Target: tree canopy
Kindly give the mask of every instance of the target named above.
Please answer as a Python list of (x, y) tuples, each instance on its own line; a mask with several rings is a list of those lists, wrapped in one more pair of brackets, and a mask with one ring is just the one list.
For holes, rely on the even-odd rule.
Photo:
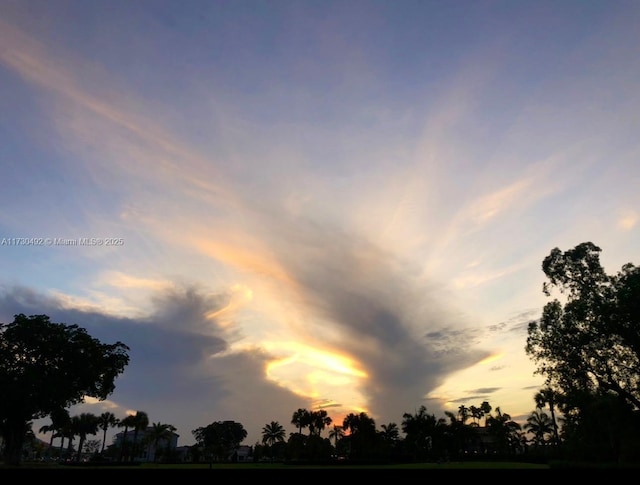
[(211, 458), (215, 457), (218, 461), (227, 461), (238, 448), (248, 434), (242, 424), (234, 421), (220, 421), (209, 424), (207, 427), (201, 427), (191, 431), (196, 440), (205, 450)]
[(0, 387), (4, 395), (0, 403), (0, 431), (5, 441), (5, 462), (15, 464), (19, 463), (23, 440), (31, 420), (51, 415), (65, 408), (83, 402), (85, 397), (92, 397), (103, 401), (115, 390), (115, 380), (129, 363), (128, 347), (121, 342), (106, 344), (89, 335), (85, 329), (78, 326), (51, 322), (47, 315), (31, 315), (17, 314), (11, 324), (0, 324)]
[(565, 252), (555, 247), (543, 261), (542, 268), (548, 279), (543, 286), (543, 292), (550, 297), (553, 290), (558, 290), (563, 302), (555, 298), (544, 306), (541, 320), (529, 323), (526, 351), (538, 366), (536, 372), (545, 376), (549, 387), (562, 393), (566, 399), (587, 394), (612, 393), (635, 409), (640, 408), (640, 268), (628, 262), (616, 274), (607, 275), (600, 262), (600, 248), (591, 242), (584, 242)]

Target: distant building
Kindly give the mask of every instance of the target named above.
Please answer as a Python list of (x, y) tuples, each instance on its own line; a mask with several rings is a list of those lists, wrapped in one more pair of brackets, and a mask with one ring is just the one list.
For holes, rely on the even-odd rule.
[[(132, 460), (138, 461), (151, 462), (156, 461), (156, 456), (173, 452), (179, 447), (177, 446), (179, 435), (174, 432), (169, 432), (166, 437), (156, 441), (153, 435), (154, 428), (150, 426), (143, 430), (139, 430), (136, 437), (135, 430), (128, 430), (125, 437), (124, 431), (115, 434), (113, 438), (113, 445), (120, 449), (125, 439), (132, 452), (135, 447), (135, 455)], [(133, 448), (134, 438), (137, 445)]]
[(240, 445), (236, 451), (234, 456), (230, 457), (236, 459), (237, 462), (247, 462), (252, 461), (252, 447), (247, 445)]

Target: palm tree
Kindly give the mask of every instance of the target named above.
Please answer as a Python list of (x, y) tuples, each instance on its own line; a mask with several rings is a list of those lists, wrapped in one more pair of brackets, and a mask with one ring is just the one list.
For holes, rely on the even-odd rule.
[(329, 439), (333, 439), (334, 441), (334, 447), (336, 447), (337, 449), (338, 441), (341, 439), (345, 436), (345, 433), (343, 427), (338, 425), (334, 425), (332, 429), (329, 432)]
[(39, 433), (46, 434), (46, 433), (51, 432), (47, 454), (50, 457), (54, 437), (56, 436), (56, 430), (55, 426), (52, 424), (50, 425), (43, 425), (43, 426), (39, 428)]
[(272, 421), (272, 422), (266, 425), (262, 429), (262, 443), (268, 446), (272, 446), (278, 442), (284, 442), (286, 437), (286, 432), (283, 426), (276, 421)]
[(487, 425), (487, 419), (490, 415), (492, 408), (488, 401), (483, 401), (480, 406), (480, 411), (481, 409), (482, 414), (485, 418), (485, 428)]
[[(51, 423), (50, 427), (53, 431), (52, 439), (50, 444), (51, 446), (54, 438), (61, 438), (60, 451), (63, 448), (65, 435), (61, 432), (68, 427), (71, 419), (68, 410), (61, 408), (50, 413)], [(50, 448), (49, 455), (51, 452)]]
[(458, 415), (462, 423), (465, 424), (469, 416), (469, 409), (464, 405), (460, 405), (458, 409)]
[(274, 457), (273, 448), (276, 443), (284, 443), (286, 436), (286, 432), (284, 428), (278, 421), (273, 421), (266, 425), (262, 429), (262, 444), (266, 445), (268, 448), (269, 455), (272, 461)]
[(546, 436), (553, 436), (553, 425), (549, 416), (539, 408), (531, 413), (528, 417), (525, 424), (523, 426), (524, 430), (532, 434), (535, 447), (544, 445), (547, 440)]
[(350, 449), (349, 452), (351, 457), (362, 458), (366, 456), (376, 448), (378, 444), (376, 441), (377, 436), (375, 420), (365, 412), (360, 412), (359, 414), (349, 413), (343, 420), (342, 427), (350, 432), (348, 437)]
[(81, 461), (82, 450), (87, 437), (87, 435), (94, 435), (98, 432), (99, 426), (99, 417), (91, 413), (81, 413), (80, 415), (72, 417), (72, 427), (74, 435), (79, 436), (79, 440), (76, 461)]
[(109, 412), (103, 412), (99, 417), (99, 428), (103, 430), (103, 437), (102, 441), (101, 454), (104, 453), (107, 432), (110, 427), (116, 427), (119, 421), (113, 413)]
[(394, 422), (389, 422), (391, 423), (381, 425), (382, 433), (387, 441), (395, 441), (399, 439), (400, 435), (400, 431), (398, 425)]
[(177, 430), (177, 428), (173, 425), (169, 424), (168, 423), (167, 428), (170, 434), (169, 439), (167, 442), (167, 456), (171, 456), (171, 447), (173, 435)]
[(487, 422), (488, 427), (490, 432), (496, 439), (501, 452), (511, 452), (515, 446), (519, 446), (520, 442), (520, 435), (521, 425), (518, 423), (512, 420), (510, 415), (506, 413), (502, 413), (500, 407), (496, 407), (496, 416), (490, 416)]
[(310, 422), (310, 414), (308, 410), (300, 408), (293, 413), (291, 423), (298, 428), (300, 435), (303, 429), (309, 426)]
[[(61, 439), (59, 451), (61, 457), (69, 457), (69, 456), (73, 450), (73, 443), (75, 436), (75, 427), (78, 425), (75, 423), (73, 418), (69, 417), (69, 420), (62, 423), (59, 429), (58, 434)], [(67, 440), (66, 454), (65, 449), (64, 443), (66, 438)]]
[(332, 418), (328, 416), (327, 410), (321, 409), (323, 410), (313, 411), (309, 412), (309, 424), (310, 434), (316, 434), (319, 436), (324, 428), (332, 423)]
[(171, 425), (158, 422), (152, 424), (147, 437), (149, 444), (150, 444), (148, 456), (152, 447), (154, 452), (153, 455), (153, 461), (156, 462), (157, 460), (157, 453), (158, 447), (161, 441), (165, 441), (169, 444), (174, 433), (173, 432), (176, 428)]
[(468, 408), (468, 409), (471, 416), (473, 420), (473, 424), (479, 426), (480, 422), (480, 419), (482, 415), (482, 412), (480, 408), (473, 405)]
[(436, 428), (438, 421), (434, 415), (427, 412), (426, 406), (421, 405), (415, 414), (403, 413), (402, 430), (406, 434), (405, 441), (416, 455), (416, 457), (424, 459), (433, 445), (433, 437), (436, 433)]
[(559, 445), (560, 441), (558, 430), (557, 421), (555, 414), (556, 403), (558, 399), (558, 393), (549, 387), (547, 387), (542, 389), (534, 395), (534, 399), (537, 408), (543, 408), (548, 405), (550, 412), (553, 431), (554, 442), (556, 446)]
[(125, 447), (128, 447), (128, 443), (127, 438), (128, 430), (134, 428), (135, 424), (135, 415), (127, 415), (126, 417), (118, 421), (117, 426), (125, 428), (120, 443), (119, 457), (118, 461), (122, 461), (125, 454)]
[(458, 453), (462, 453), (467, 447), (468, 438), (468, 434), (469, 428), (462, 421), (458, 419), (458, 415), (451, 411), (444, 411), (445, 415), (449, 418), (450, 421), (449, 426), (450, 432), (455, 444)]
[(138, 446), (138, 435), (140, 431), (145, 430), (149, 424), (149, 419), (147, 413), (143, 411), (136, 411), (133, 420), (133, 428), (134, 432), (133, 439), (133, 451), (129, 460), (132, 461), (136, 455), (137, 450)]
[(384, 443), (391, 449), (395, 448), (400, 439), (400, 430), (398, 426), (395, 422), (389, 422), (391, 423), (381, 425), (381, 435)]

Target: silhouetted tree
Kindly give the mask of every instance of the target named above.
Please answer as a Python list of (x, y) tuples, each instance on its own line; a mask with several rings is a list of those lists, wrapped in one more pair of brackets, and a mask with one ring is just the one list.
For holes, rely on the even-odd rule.
[(192, 432), (197, 442), (207, 453), (211, 459), (216, 458), (220, 461), (228, 461), (232, 455), (238, 448), (243, 440), (247, 437), (247, 433), (242, 424), (232, 421), (222, 421), (220, 422), (215, 422), (205, 427), (201, 427), (194, 430)]
[(502, 453), (514, 453), (519, 447), (521, 443), (520, 435), (521, 425), (511, 419), (510, 415), (501, 411), (500, 407), (495, 407), (496, 415), (488, 417), (487, 424), (488, 431), (496, 440), (498, 451)]
[[(167, 445), (167, 453), (169, 450), (170, 444), (173, 437), (173, 433), (176, 428), (172, 425), (156, 422), (151, 424), (147, 437), (147, 441), (149, 446), (149, 453), (153, 448), (153, 461), (158, 462), (158, 450), (160, 446), (160, 443), (165, 442)], [(147, 456), (149, 459), (149, 454)]]
[(628, 263), (615, 275), (607, 275), (600, 263), (599, 256), (601, 249), (589, 241), (564, 252), (555, 247), (543, 261), (542, 268), (549, 281), (543, 284), (543, 292), (549, 297), (553, 288), (560, 290), (565, 302), (555, 299), (545, 305), (540, 321), (534, 321), (529, 324), (526, 351), (538, 365), (536, 372), (546, 377), (547, 387), (562, 393), (566, 399), (571, 399), (573, 394), (592, 393), (599, 389), (614, 392), (636, 408), (640, 408), (640, 268)]
[(332, 418), (328, 416), (327, 411), (323, 409), (315, 411), (310, 411), (308, 414), (308, 426), (311, 434), (316, 434), (319, 436), (326, 426), (329, 426), (332, 422)]
[(114, 414), (110, 412), (105, 412), (100, 415), (98, 420), (99, 424), (99, 428), (103, 431), (103, 435), (101, 449), (101, 453), (103, 453), (105, 448), (106, 440), (106, 436), (107, 432), (110, 427), (114, 427), (118, 425), (118, 420)]
[(45, 417), (58, 410), (83, 402), (87, 396), (103, 400), (115, 390), (114, 382), (129, 362), (128, 347), (120, 342), (105, 344), (90, 336), (85, 329), (78, 326), (51, 322), (47, 315), (26, 316), (18, 313), (11, 324), (0, 324), (0, 386), (3, 396), (0, 400), (0, 427), (4, 440), (4, 458), (6, 463), (15, 465), (20, 463), (25, 433), (29, 430), (28, 423), (35, 419)]
[(44, 425), (39, 428), (39, 433), (45, 434), (50, 432), (51, 434), (49, 441), (48, 453), (47, 453), (50, 457), (53, 446), (53, 441), (56, 435), (56, 428), (52, 425)]
[(131, 414), (118, 421), (118, 426), (124, 428), (121, 439), (120, 443), (119, 456), (118, 461), (123, 461), (128, 454), (131, 448), (128, 439), (128, 432), (135, 427), (135, 415)]
[(273, 461), (274, 455), (274, 446), (278, 443), (284, 443), (286, 440), (286, 432), (284, 428), (281, 424), (276, 421), (271, 421), (270, 423), (265, 425), (262, 429), (262, 443), (268, 447), (269, 456)]
[(135, 416), (134, 414), (132, 419), (133, 427), (133, 442), (132, 451), (130, 459), (131, 462), (139, 453), (139, 449), (138, 436), (141, 431), (145, 431), (149, 423), (149, 419), (147, 413), (143, 411), (136, 411)]
[(416, 459), (425, 459), (428, 455), (433, 445), (433, 439), (436, 432), (438, 421), (434, 414), (428, 413), (426, 406), (422, 405), (414, 414), (406, 413), (403, 414), (403, 420), (401, 426), (405, 436), (404, 442), (408, 449)]
[(559, 396), (557, 392), (550, 388), (546, 387), (537, 392), (533, 397), (537, 407), (541, 409), (548, 405), (550, 412), (550, 416), (552, 427), (553, 443), (558, 446), (560, 443), (556, 413), (556, 405), (557, 405)]
[[(575, 450), (584, 450), (589, 438), (576, 427), (589, 425), (584, 416), (591, 415), (594, 403), (609, 403), (614, 394), (629, 406), (616, 403), (617, 409), (640, 409), (640, 268), (628, 262), (616, 274), (608, 275), (600, 263), (600, 248), (588, 241), (564, 252), (555, 247), (543, 261), (542, 268), (548, 280), (543, 286), (543, 293), (549, 297), (554, 289), (562, 296), (562, 303), (557, 297), (546, 304), (540, 320), (530, 322), (525, 350), (537, 364), (536, 372), (546, 377), (545, 389), (554, 393), (554, 397), (561, 396), (561, 402), (555, 402), (569, 425), (566, 435), (576, 437), (570, 447)], [(607, 427), (607, 432), (627, 433), (625, 428)], [(610, 437), (609, 442), (619, 442), (623, 436)], [(640, 428), (635, 428), (634, 434), (640, 433)]]
[(553, 427), (551, 419), (546, 413), (539, 408), (536, 408), (527, 418), (526, 422), (523, 426), (524, 430), (533, 435), (533, 442), (536, 447), (544, 446), (547, 442), (549, 437), (553, 437)]
[(482, 415), (485, 419), (485, 427), (487, 424), (487, 419), (492, 411), (492, 407), (488, 401), (483, 401), (480, 406), (480, 408)]
[(81, 461), (81, 456), (86, 439), (88, 435), (94, 435), (98, 432), (99, 426), (99, 417), (91, 413), (82, 413), (79, 415), (73, 416), (71, 421), (72, 425), (71, 427), (74, 435), (79, 437), (79, 440), (76, 461)]
[(298, 432), (302, 435), (302, 430), (310, 425), (311, 419), (309, 411), (302, 408), (300, 408), (293, 413), (291, 423), (298, 428)]
[(344, 417), (342, 427), (349, 431), (349, 435), (344, 438), (348, 440), (350, 452), (350, 458), (362, 460), (363, 459), (371, 459), (375, 454), (378, 448), (378, 436), (376, 431), (375, 420), (363, 411), (358, 414), (350, 413)]
[(271, 446), (278, 442), (284, 442), (286, 437), (286, 432), (283, 426), (276, 421), (273, 421), (265, 425), (262, 429), (262, 443)]
[(335, 424), (329, 432), (329, 438), (334, 440), (334, 445), (337, 450), (339, 440), (343, 438), (345, 434), (343, 427)]

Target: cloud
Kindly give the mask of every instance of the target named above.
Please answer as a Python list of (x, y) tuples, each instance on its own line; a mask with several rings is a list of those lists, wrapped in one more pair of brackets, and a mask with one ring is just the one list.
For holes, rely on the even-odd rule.
[[(285, 315), (281, 312), (266, 316), (253, 301), (224, 312), (233, 302), (233, 291), (213, 294), (199, 286), (161, 285), (120, 275), (107, 281), (152, 288), (148, 314), (134, 318), (114, 316), (86, 304), (73, 309), (73, 299), (42, 295), (26, 288), (4, 287), (0, 307), (6, 316), (11, 313), (48, 313), (55, 321), (78, 322), (104, 340), (121, 340), (132, 348), (130, 365), (118, 382), (114, 400), (124, 407), (153, 410), (160, 401), (167, 420), (176, 417), (181, 406), (190, 409), (190, 422), (199, 417), (207, 424), (216, 418), (269, 421), (277, 416), (284, 420), (296, 408), (315, 406), (332, 410), (336, 417), (361, 408), (384, 422), (396, 420), (408, 409), (424, 401), (427, 393), (439, 385), (448, 374), (479, 361), (486, 354), (473, 350), (467, 335), (461, 346), (458, 316), (434, 297), (433, 288), (412, 277), (399, 260), (364, 237), (336, 228), (322, 227), (303, 219), (291, 224), (274, 220), (268, 227), (278, 229), (262, 235), (263, 247), (251, 260), (233, 259), (240, 268), (248, 269), (258, 292), (268, 291), (270, 301), (294, 302), (289, 326), (290, 338), (299, 342), (293, 347), (275, 338), (260, 345), (252, 339), (251, 326), (237, 317), (243, 311), (252, 308), (265, 318), (262, 333), (283, 332), (269, 322)], [(257, 394), (261, 389), (272, 403), (281, 402), (284, 408), (262, 408), (258, 419), (251, 404), (268, 398)], [(255, 271), (254, 259), (265, 259), (262, 268), (277, 267), (278, 271)], [(355, 391), (346, 397), (342, 389), (348, 380)], [(424, 331), (434, 326), (441, 328), (441, 333)], [(285, 367), (273, 366), (288, 357)], [(241, 409), (252, 417), (240, 416)], [(441, 352), (446, 347), (456, 352)]]
[(54, 297), (47, 297), (27, 288), (2, 286), (0, 293), (0, 315), (4, 323), (12, 322), (14, 314), (48, 314), (52, 321), (80, 325), (94, 337), (105, 343), (120, 341), (130, 347), (130, 362), (122, 375), (117, 378), (115, 391), (104, 403), (90, 400), (79, 408), (97, 413), (110, 410), (120, 416), (132, 409), (145, 410), (152, 421), (160, 421), (178, 426), (182, 445), (193, 441), (191, 430), (218, 420), (232, 419), (242, 423), (256, 440), (261, 426), (273, 419), (287, 425), (294, 410), (307, 405), (306, 401), (265, 378), (265, 366), (272, 357), (259, 349), (229, 354), (228, 331), (216, 325), (215, 319), (207, 318), (208, 313), (225, 304), (226, 295), (207, 295), (195, 288), (184, 288), (158, 294), (154, 300), (155, 312), (143, 319), (129, 319), (81, 309), (68, 308)]
[(480, 388), (473, 390), (468, 391), (471, 393), (478, 394), (490, 394), (498, 391), (501, 389), (498, 387), (492, 387), (488, 388)]
[[(289, 287), (307, 317), (303, 330), (308, 345), (340, 352), (352, 358), (367, 375), (359, 385), (373, 416), (400, 417), (404, 409), (422, 401), (429, 390), (437, 386), (447, 374), (468, 365), (480, 356), (474, 352), (462, 348), (454, 356), (441, 354), (430, 339), (421, 337), (425, 329), (435, 326), (456, 327), (461, 324), (451, 309), (436, 301), (434, 289), (411, 276), (400, 261), (363, 236), (325, 224), (321, 227), (306, 220), (298, 220), (294, 227), (280, 227), (273, 234), (282, 235), (282, 239), (264, 234), (262, 239), (273, 243), (269, 246), (280, 266), (284, 268), (291, 283)], [(295, 230), (296, 238), (286, 237)], [(290, 300), (285, 292), (280, 298)]]

